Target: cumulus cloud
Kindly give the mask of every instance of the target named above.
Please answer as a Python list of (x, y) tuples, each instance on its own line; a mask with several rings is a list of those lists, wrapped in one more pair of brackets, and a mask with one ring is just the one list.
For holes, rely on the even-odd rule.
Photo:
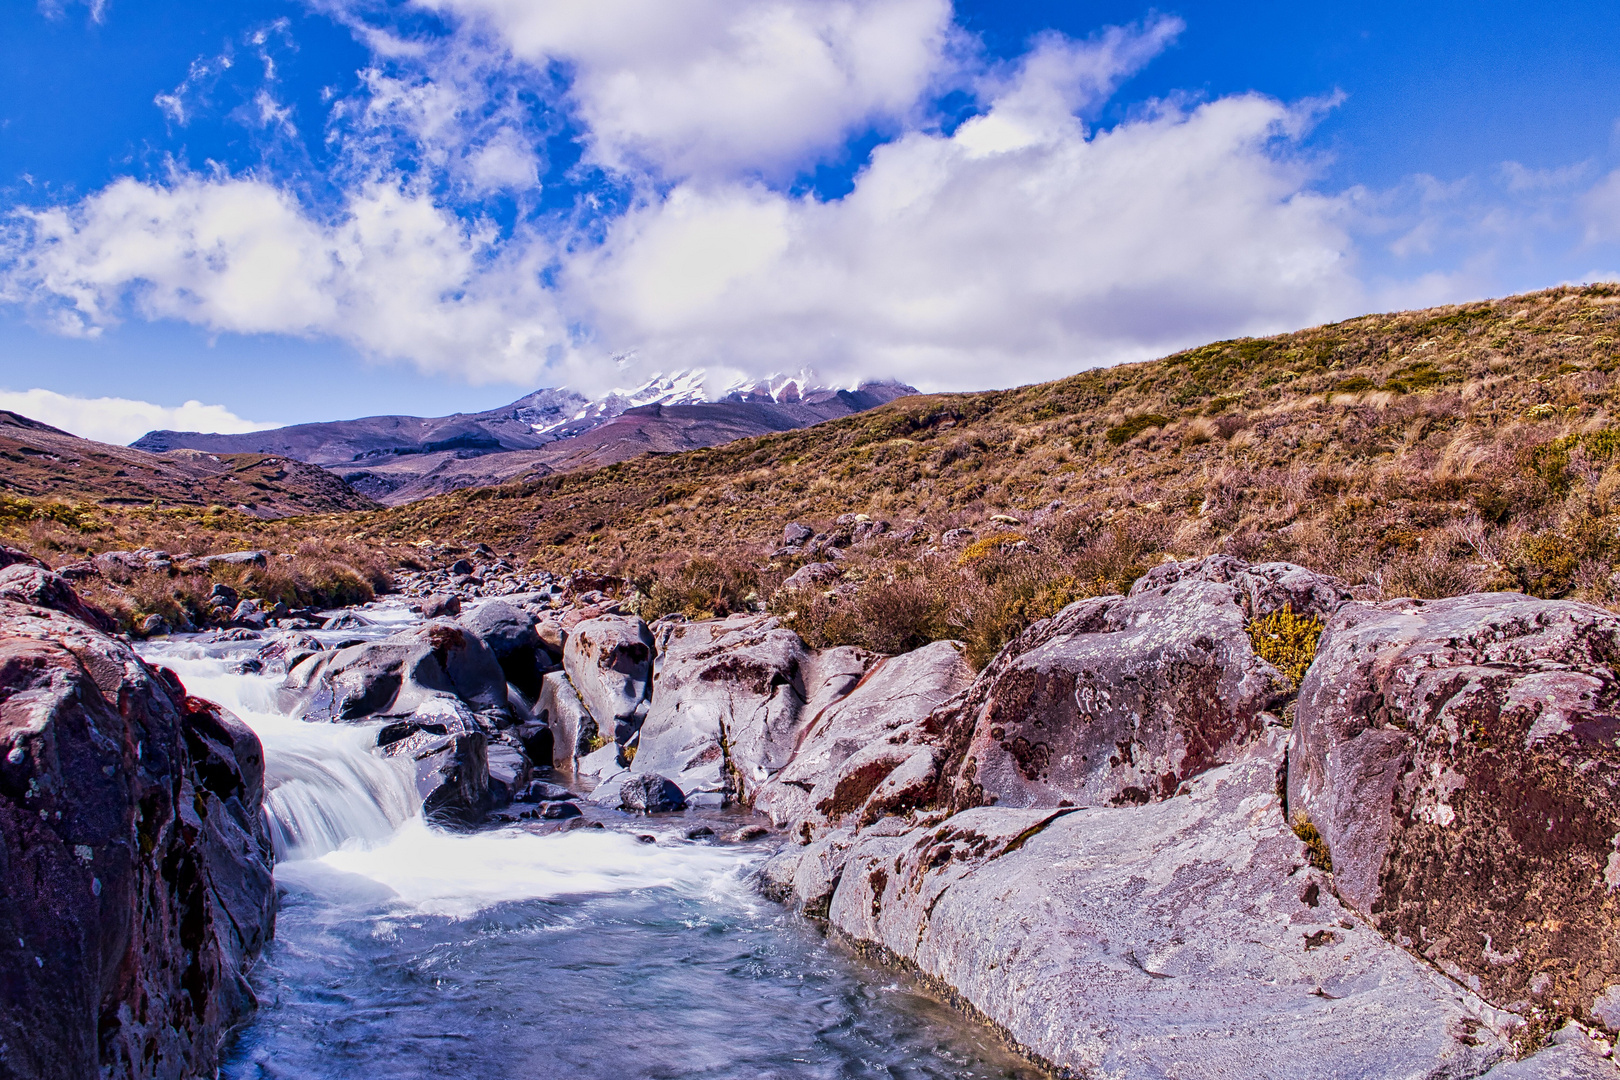
[(549, 245), (537, 238), (500, 245), (491, 226), (463, 222), (422, 194), (379, 182), (354, 193), (335, 221), (314, 219), (286, 192), (261, 179), (180, 176), (163, 185), (123, 179), (76, 205), (26, 213), (10, 243), (13, 263), (0, 279), (0, 295), (24, 302), (64, 333), (92, 337), (130, 313), (146, 319), (178, 319), (216, 331), (329, 337), (350, 342), (368, 354), (413, 360), (425, 370), (456, 371), (475, 381), (531, 379), (544, 367), (548, 349), (562, 341), (552, 299), (539, 282)]
[(1308, 170), (1277, 154), (1273, 145), (1301, 122), (1296, 111), (1259, 96), (1228, 98), (1187, 110), (1175, 108), (1089, 137), (1061, 104), (1063, 93), (1033, 94), (1039, 70), (1015, 84), (1011, 116), (997, 105), (950, 136), (917, 132), (878, 150), (850, 196), (832, 203), (790, 198), (755, 185), (687, 186), (624, 217), (603, 247), (578, 263), (570, 282), (588, 299), (609, 345), (680, 364), (720, 362), (738, 369), (808, 365), (833, 376), (891, 373), (930, 389), (1033, 381), (1101, 363), (1154, 355), (1211, 337), (1272, 331), (1350, 313), (1361, 300), (1337, 201), (1307, 191)]
[(949, 0), (698, 0), (674, 5), (663, 0), (418, 0), (419, 5), (491, 28), (519, 58), (542, 65), (564, 64), (571, 72), (571, 96), (589, 132), (590, 149), (598, 162), (619, 170), (651, 168), (670, 178), (754, 171), (779, 177), (840, 146), (852, 131), (874, 124), (897, 124), (913, 115), (925, 90), (954, 71), (949, 54), (957, 33)]
[(0, 409), (11, 411), (82, 437), (108, 443), (127, 444), (149, 431), (160, 429), (237, 433), (269, 429), (280, 425), (244, 420), (222, 405), (209, 405), (193, 399), (175, 407), (116, 397), (89, 398), (65, 395), (36, 387), (22, 392), (0, 389)]

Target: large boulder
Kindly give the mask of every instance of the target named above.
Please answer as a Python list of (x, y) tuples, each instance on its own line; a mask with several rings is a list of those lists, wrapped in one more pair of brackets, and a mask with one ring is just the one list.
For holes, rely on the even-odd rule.
[(652, 687), (654, 641), (644, 621), (629, 616), (602, 616), (579, 622), (570, 629), (562, 657), (565, 672), (602, 734), (623, 747), (636, 734), (647, 714)]
[(385, 756), (406, 759), (414, 763), (417, 789), (426, 818), (446, 824), (472, 825), (480, 822), (497, 801), (492, 795), (488, 756), (489, 738), (483, 726), (459, 701), (442, 697), (428, 700), (414, 710), (408, 719), (384, 726), (378, 733), (378, 747)]
[(538, 620), (532, 613), (501, 600), (487, 600), (460, 617), (461, 624), (482, 639), (504, 671), (508, 680), (532, 700), (539, 693), (542, 674), (553, 666), (551, 655), (543, 648), (537, 629)]
[(538, 720), (549, 728), (552, 734), (553, 764), (565, 768), (572, 768), (576, 760), (596, 749), (600, 737), (598, 728), (564, 671), (552, 671), (542, 677), (540, 690), (533, 711)]
[(802, 728), (820, 709), (850, 692), (877, 657), (863, 650), (842, 647), (817, 654), (772, 617), (738, 616), (726, 619), (666, 624), (660, 630), (659, 671), (650, 711), (641, 729), (633, 771), (669, 776), (687, 793), (714, 793), (747, 804), (772, 777), (792, 760)]
[(1339, 894), (1388, 935), (1498, 1003), (1557, 1016), (1602, 1020), (1606, 1002), (1620, 998), (1620, 744), (1620, 616), (1591, 606), (1495, 592), (1430, 601), (1402, 600), (1345, 607), (1328, 623), (1316, 660), (1303, 681), (1288, 759), (1288, 809), (1303, 832), (1319, 834)]
[(440, 620), (424, 623), (381, 640), (314, 654), (292, 668), (277, 694), (284, 712), (312, 721), (342, 721), (410, 715), (426, 703), (442, 699), (458, 700), (499, 727), (510, 721), (505, 674), (484, 641), (454, 621)]
[(1083, 600), (1031, 628), (1003, 650), (959, 703), (931, 724), (948, 732), (959, 759), (950, 800), (955, 810), (986, 803), (1012, 807), (1136, 805), (1172, 796), (1191, 777), (1229, 760), (1262, 733), (1267, 709), (1280, 705), (1291, 688), (1285, 675), (1255, 653), (1245, 628), (1252, 621), (1287, 607), (1301, 615), (1321, 615), (1349, 601), (1348, 592), (1334, 581), (1289, 564), (1250, 565), (1223, 555), (1194, 562), (1161, 566), (1138, 581), (1128, 595)]
[(77, 619), (48, 608), (0, 600), (0, 942), (0, 1074), (22, 1080), (75, 1080), (212, 1076), (224, 1032), (254, 1003), (244, 973), (271, 931), (275, 900), (262, 807), (263, 760), (256, 736), (227, 712), (185, 695), (177, 680), (149, 668), (124, 644)]
[[(1120, 1077), (1223, 1077), (1349, 1080), (1362, 1077), (1460, 1078), (1478, 1075), (1507, 1055), (1506, 1017), (1357, 920), (1334, 897), (1327, 876), (1307, 865), (1305, 846), (1286, 828), (1275, 789), (1282, 739), (1267, 737), (1253, 743), (1232, 763), (1194, 776), (1184, 796), (1140, 806), (1082, 809), (978, 807), (926, 826), (868, 829), (845, 856), (827, 913), (832, 925), (859, 944), (905, 959), (1065, 1075)], [(791, 884), (790, 867), (778, 865), (773, 877)], [(826, 873), (810, 868), (811, 889)]]
[(116, 631), (116, 621), (100, 609), (83, 601), (76, 593), (67, 580), (40, 566), (19, 562), (0, 570), (0, 598), (31, 606), (56, 611), (108, 633)]
[(849, 693), (818, 711), (799, 734), (791, 761), (761, 785), (753, 806), (795, 837), (808, 842), (847, 819), (868, 824), (882, 816), (937, 800), (938, 762), (933, 739), (918, 726), (944, 702), (966, 689), (975, 677), (956, 642), (940, 641), (902, 655), (878, 659)]

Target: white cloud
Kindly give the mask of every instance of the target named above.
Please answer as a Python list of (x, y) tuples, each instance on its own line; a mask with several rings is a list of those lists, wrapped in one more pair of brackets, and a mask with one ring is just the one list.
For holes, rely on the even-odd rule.
[(417, 0), (420, 6), (459, 16), (496, 31), (517, 57), (540, 64), (565, 63), (572, 74), (571, 92), (598, 161), (614, 169), (652, 168), (669, 177), (712, 176), (757, 170), (777, 178), (838, 147), (850, 132), (869, 124), (896, 124), (912, 115), (925, 91), (952, 68), (948, 55), (956, 35), (949, 0), (698, 0), (677, 4), (661, 0)]
[(372, 184), (353, 194), (337, 221), (323, 223), (306, 214), (291, 196), (262, 180), (180, 176), (165, 186), (123, 179), (74, 206), (27, 213), (11, 244), (12, 264), (0, 279), (0, 297), (25, 302), (63, 332), (92, 337), (131, 313), (147, 319), (178, 319), (216, 331), (329, 337), (350, 342), (369, 354), (413, 360), (425, 370), (458, 371), (474, 381), (534, 378), (544, 365), (548, 348), (562, 342), (553, 305), (537, 279), (550, 247), (535, 237), (497, 247), (489, 226), (465, 224), (428, 198), (389, 184)]
[(1581, 199), (1580, 208), (1586, 227), (1586, 237), (1589, 243), (1597, 243), (1620, 240), (1620, 168), (1604, 176)]
[(11, 411), (82, 437), (108, 443), (127, 444), (149, 431), (160, 429), (222, 433), (235, 433), (269, 429), (280, 425), (249, 421), (237, 416), (224, 406), (206, 404), (192, 399), (175, 408), (143, 401), (111, 397), (89, 398), (65, 395), (36, 387), (22, 392), (0, 389), (0, 409)]
[(1230, 97), (1185, 110), (1173, 107), (1090, 136), (1069, 109), (1132, 67), (1152, 29), (1135, 41), (1119, 37), (1082, 47), (1051, 42), (1036, 51), (987, 112), (950, 135), (915, 132), (877, 150), (849, 197), (831, 202), (792, 198), (755, 184), (685, 185), (623, 217), (603, 247), (572, 265), (571, 299), (588, 302), (604, 348), (630, 349), (666, 366), (708, 363), (749, 371), (810, 366), (829, 376), (896, 375), (929, 389), (1029, 383), (1106, 362), (1145, 357), (1221, 336), (1277, 331), (1352, 313), (1364, 298), (1349, 261), (1343, 201), (1310, 193), (1309, 172), (1278, 147), (1307, 121), (1306, 113), (1257, 96)]

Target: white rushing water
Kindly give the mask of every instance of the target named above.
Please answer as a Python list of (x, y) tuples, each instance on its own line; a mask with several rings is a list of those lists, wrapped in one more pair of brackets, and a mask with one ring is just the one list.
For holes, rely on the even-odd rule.
[[(736, 849), (649, 845), (626, 833), (596, 829), (541, 836), (519, 828), (464, 834), (435, 828), (422, 819), (412, 763), (375, 754), (376, 723), (338, 724), (308, 723), (282, 714), (275, 699), (280, 677), (240, 673), (236, 666), (266, 644), (264, 640), (211, 644), (200, 636), (149, 643), (142, 650), (147, 659), (173, 669), (191, 693), (223, 705), (252, 727), (265, 746), (265, 806), (275, 847), (278, 880), (337, 886), (333, 873), (368, 878), (403, 905), (425, 913), (465, 917), (499, 902), (661, 887), (702, 890), (736, 874), (750, 857)], [(411, 614), (398, 607), (367, 610), (374, 627), (317, 634), (331, 640), (381, 636), (411, 622)]]
[[(698, 1080), (1032, 1080), (1033, 1074), (995, 1045), (986, 1032), (884, 972), (830, 949), (816, 929), (758, 895), (747, 875), (770, 844), (726, 845), (685, 840), (693, 815), (651, 820), (588, 807), (599, 827), (540, 835), (523, 822), (466, 834), (438, 829), (421, 818), (412, 765), (373, 754), (377, 724), (309, 724), (283, 715), (276, 706), (277, 679), (237, 670), (266, 640), (214, 644), (200, 637), (145, 643), (143, 655), (176, 671), (191, 693), (220, 703), (253, 727), (265, 746), (267, 811), (277, 850), (275, 873), (281, 896), (276, 935), (251, 973), (260, 1008), (226, 1049), (224, 1080), (342, 1080), (356, 1076), (433, 1080), (448, 1076), (523, 1077), (527, 1080)], [(413, 618), (401, 608), (366, 609), (375, 626), (316, 635), (327, 642), (384, 636)], [(736, 824), (714, 816), (717, 831)]]

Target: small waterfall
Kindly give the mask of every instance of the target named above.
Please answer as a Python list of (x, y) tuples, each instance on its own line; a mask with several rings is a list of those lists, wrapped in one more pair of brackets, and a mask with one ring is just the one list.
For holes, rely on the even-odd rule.
[(372, 752), (378, 724), (313, 724), (287, 717), (276, 710), (275, 688), (280, 679), (233, 672), (231, 657), (212, 654), (194, 643), (157, 643), (142, 650), (150, 661), (173, 668), (191, 693), (219, 703), (249, 724), (263, 741), (266, 762), (265, 805), (278, 862), (318, 858), (349, 843), (374, 844), (385, 840), (418, 814), (420, 803), (411, 762), (379, 757)]

